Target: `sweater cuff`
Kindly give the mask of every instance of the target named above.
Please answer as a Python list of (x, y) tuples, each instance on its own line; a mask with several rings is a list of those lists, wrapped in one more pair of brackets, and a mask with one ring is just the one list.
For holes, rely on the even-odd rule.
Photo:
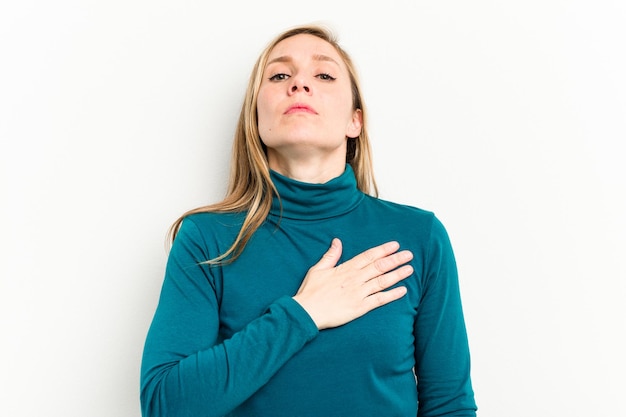
[(307, 341), (307, 342), (315, 338), (319, 332), (318, 328), (310, 316), (302, 306), (290, 296), (283, 296), (275, 301), (275, 304), (284, 310), (290, 322), (302, 332)]

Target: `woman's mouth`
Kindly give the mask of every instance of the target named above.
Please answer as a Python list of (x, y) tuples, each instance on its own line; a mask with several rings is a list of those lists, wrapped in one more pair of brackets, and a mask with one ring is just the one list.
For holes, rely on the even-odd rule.
[(302, 103), (296, 103), (288, 107), (288, 109), (283, 113), (285, 114), (304, 113), (317, 114), (317, 113), (314, 109), (307, 105)]

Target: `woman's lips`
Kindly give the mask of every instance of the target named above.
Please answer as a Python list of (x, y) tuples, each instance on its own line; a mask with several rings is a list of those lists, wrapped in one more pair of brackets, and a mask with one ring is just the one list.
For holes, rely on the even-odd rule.
[(297, 103), (293, 105), (292, 105), (286, 110), (284, 114), (290, 114), (299, 113), (301, 112), (313, 114), (317, 114), (317, 112), (309, 106), (301, 103)]

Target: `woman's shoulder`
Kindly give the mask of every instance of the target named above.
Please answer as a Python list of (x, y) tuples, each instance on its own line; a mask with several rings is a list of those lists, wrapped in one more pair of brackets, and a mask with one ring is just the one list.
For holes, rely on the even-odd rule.
[(188, 219), (198, 223), (207, 222), (242, 222), (246, 215), (246, 212), (230, 212), (208, 211), (202, 211), (200, 212), (196, 212), (189, 214), (184, 217), (184, 221)]
[(180, 229), (181, 232), (189, 232), (193, 234), (208, 235), (237, 235), (245, 219), (246, 213), (242, 212), (198, 212), (189, 214), (183, 217)]
[(407, 231), (414, 231), (418, 229), (423, 233), (432, 236), (437, 236), (445, 238), (447, 235), (447, 231), (443, 223), (434, 211), (413, 205), (396, 202), (379, 198), (368, 196), (367, 203), (373, 215), (379, 216), (386, 219), (387, 224), (396, 224), (406, 228)]
[(416, 206), (387, 200), (371, 196), (367, 196), (366, 200), (371, 209), (387, 212), (390, 214), (395, 214), (417, 218), (428, 221), (432, 221), (435, 216), (434, 212), (430, 210)]
[(234, 227), (236, 226), (241, 227), (244, 221), (246, 214), (245, 212), (218, 212), (208, 211), (206, 212), (198, 212), (186, 215), (183, 219), (183, 223), (190, 222), (202, 229), (208, 227), (212, 228), (216, 227), (220, 228), (225, 227)]

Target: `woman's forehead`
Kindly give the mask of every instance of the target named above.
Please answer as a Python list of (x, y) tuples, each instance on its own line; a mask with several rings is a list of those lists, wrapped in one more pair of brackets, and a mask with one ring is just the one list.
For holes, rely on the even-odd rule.
[(285, 60), (303, 57), (312, 58), (319, 60), (335, 61), (339, 66), (343, 63), (340, 55), (333, 45), (323, 39), (313, 35), (307, 34), (299, 34), (282, 40), (273, 47), (268, 56), (268, 62), (275, 60)]

